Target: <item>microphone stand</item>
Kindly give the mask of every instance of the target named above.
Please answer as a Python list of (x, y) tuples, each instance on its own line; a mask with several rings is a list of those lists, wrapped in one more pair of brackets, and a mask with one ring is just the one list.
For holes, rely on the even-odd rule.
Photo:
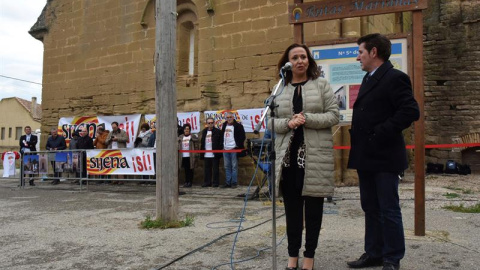
[(254, 133), (258, 134), (260, 129), (262, 125), (265, 120), (267, 114), (270, 110), (270, 116), (272, 121), (271, 130), (271, 134), (272, 150), (271, 152), (270, 183), (272, 186), (272, 269), (275, 270), (277, 269), (276, 246), (277, 245), (276, 240), (276, 190), (275, 161), (276, 157), (275, 146), (275, 139), (276, 135), (274, 130), (275, 114), (274, 108), (278, 106), (275, 105), (276, 94), (281, 85), (282, 87), (282, 91), (285, 86), (284, 83), (284, 74), (281, 72), (287, 72), (282, 69), (280, 72), (281, 79), (279, 81), (270, 97), (266, 100), (265, 105), (265, 110), (260, 120), (254, 129)]

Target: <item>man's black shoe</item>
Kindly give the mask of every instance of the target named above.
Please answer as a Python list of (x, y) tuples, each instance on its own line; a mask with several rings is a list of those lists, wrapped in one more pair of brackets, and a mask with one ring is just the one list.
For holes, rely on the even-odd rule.
[(211, 187), (211, 184), (204, 184), (200, 187)]
[(31, 186), (35, 186), (34, 181), (32, 178), (30, 181), (29, 179), (29, 185)]
[(222, 188), (231, 188), (231, 185), (227, 184), (226, 184), (222, 186), (220, 187)]
[(351, 268), (362, 268), (374, 266), (380, 266), (384, 263), (383, 262), (382, 258), (373, 258), (364, 253), (358, 260), (354, 261), (347, 262), (348, 266)]
[(399, 270), (400, 268), (399, 264), (394, 264), (387, 262), (386, 261), (383, 265), (383, 266), (382, 270)]
[(60, 180), (58, 179), (54, 179), (56, 180), (53, 180), (51, 184), (54, 185), (55, 185), (59, 184)]
[(231, 188), (237, 188), (237, 185), (232, 185)]
[(219, 187), (219, 185), (217, 184), (215, 184), (211, 187)]

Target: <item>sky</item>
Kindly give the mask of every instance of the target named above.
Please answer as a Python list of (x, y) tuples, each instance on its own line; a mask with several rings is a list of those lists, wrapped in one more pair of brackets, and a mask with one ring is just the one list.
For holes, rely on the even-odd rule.
[(42, 83), (43, 57), (43, 43), (31, 36), (28, 32), (36, 22), (46, 4), (46, 0), (0, 0), (0, 99), (11, 97), (19, 97), (30, 101), (32, 97), (37, 97), (37, 102), (41, 104), (41, 97), (42, 85), (30, 83), (3, 77), (5, 76), (37, 83)]

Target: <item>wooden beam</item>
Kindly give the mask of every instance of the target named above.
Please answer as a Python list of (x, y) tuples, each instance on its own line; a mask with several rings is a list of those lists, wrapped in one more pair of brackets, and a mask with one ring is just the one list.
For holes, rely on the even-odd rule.
[(418, 0), (414, 1), (398, 0), (379, 0), (375, 1), (345, 0), (329, 0), (327, 1), (319, 1), (304, 3), (298, 3), (295, 1), (293, 5), (289, 5), (289, 22), (293, 24), (318, 21), (357, 17), (410, 11), (416, 11), (426, 9), (428, 5), (428, 0)]
[[(303, 44), (304, 40), (304, 27), (303, 23), (298, 23), (300, 24), (294, 24), (294, 43)], [(302, 4), (303, 2), (303, 0), (294, 0), (294, 4)]]
[(415, 224), (414, 229), (417, 236), (425, 236), (425, 140), (424, 109), (424, 82), (423, 41), (423, 20), (422, 11), (413, 11), (413, 82), (414, 96), (420, 108), (420, 119), (414, 123), (415, 131)]
[(156, 0), (156, 22), (155, 57), (156, 93), (155, 97), (156, 105), (156, 180), (156, 217), (168, 221), (177, 220), (178, 216), (178, 146), (176, 113), (177, 109), (176, 90), (176, 70), (175, 66), (176, 46), (176, 23), (177, 19), (176, 6), (176, 0)]

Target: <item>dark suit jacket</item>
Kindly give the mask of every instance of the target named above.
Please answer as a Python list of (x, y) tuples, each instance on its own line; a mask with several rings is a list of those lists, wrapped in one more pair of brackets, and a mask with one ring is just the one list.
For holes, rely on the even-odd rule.
[[(212, 149), (215, 150), (223, 150), (223, 136), (221, 130), (217, 129), (218, 128), (213, 128), (212, 133)], [(202, 132), (201, 143), (201, 150), (205, 150), (205, 142), (208, 129), (209, 128), (205, 128)], [(214, 153), (215, 158), (220, 159), (223, 155), (222, 153)], [(204, 157), (205, 153), (200, 153), (200, 159), (204, 159)]]
[(410, 78), (404, 73), (392, 67), (391, 61), (387, 61), (378, 68), (367, 82), (368, 72), (364, 78), (357, 99), (354, 104), (351, 131), (351, 146), (348, 167), (357, 170), (388, 172), (401, 172), (408, 167), (405, 144), (402, 131), (410, 126), (412, 122), (418, 120), (420, 114), (418, 105), (413, 96)]
[[(36, 151), (36, 145), (38, 141), (38, 139), (36, 135), (31, 134), (30, 140), (31, 141), (27, 142), (28, 146), (27, 148), (31, 150), (29, 151)], [(20, 147), (20, 151), (22, 151), (22, 147), (23, 149), (25, 147), (23, 143), (24, 139), (26, 142), (26, 139), (27, 135), (22, 135), (20, 138), (19, 143)]]

